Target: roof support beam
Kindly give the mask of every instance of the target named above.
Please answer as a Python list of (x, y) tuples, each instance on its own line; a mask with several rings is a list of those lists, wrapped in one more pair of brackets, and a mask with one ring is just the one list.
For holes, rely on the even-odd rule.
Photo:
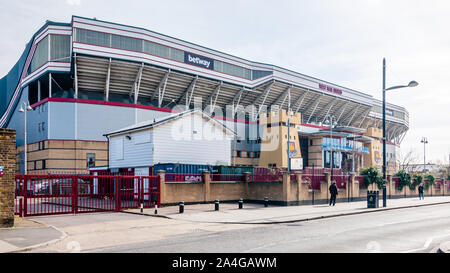
[[(240, 91), (237, 93), (233, 99), (233, 118), (236, 113), (237, 113), (237, 109), (239, 105), (244, 89), (243, 86)], [(235, 100), (238, 99), (236, 103), (235, 105)]]
[(356, 114), (360, 107), (360, 105), (358, 105), (354, 111), (349, 121), (347, 126), (350, 126), (352, 123)]
[(338, 101), (337, 99), (333, 99), (325, 108), (325, 109), (328, 108), (328, 109), (322, 121), (323, 124), (326, 118), (329, 114), (331, 110), (337, 102)]
[(263, 100), (260, 105), (258, 112), (258, 116), (259, 115), (266, 100), (268, 95), (270, 92), (272, 85), (273, 87), (274, 81), (272, 81), (265, 89), (263, 93), (261, 93), (253, 103), (253, 105), (256, 105), (258, 101), (259, 101), (262, 96), (264, 96)]
[(361, 128), (361, 127), (369, 114), (371, 110), (370, 107), (366, 112), (366, 114), (365, 114), (363, 119), (361, 121), (358, 127)]
[(142, 63), (139, 69), (137, 74), (136, 75), (134, 82), (130, 91), (129, 94), (130, 98), (134, 91), (134, 103), (137, 103), (137, 101), (139, 93), (140, 83), (142, 75), (142, 72), (144, 67), (144, 63)]
[(339, 116), (336, 121), (336, 123), (339, 123), (340, 120), (347, 107), (349, 103), (348, 101), (347, 101), (342, 109), (342, 110)]
[(221, 81), (216, 87), (213, 92), (209, 95), (205, 102), (206, 105), (208, 102), (211, 107), (211, 112), (215, 108), (218, 97), (220, 93), (221, 85), (222, 87), (223, 82)]
[(288, 96), (291, 90), (292, 86), (288, 86), (284, 92), (278, 96), (274, 102), (269, 106), (278, 105), (278, 104), (282, 97), (283, 99), (283, 100), (281, 104), (280, 105), (280, 109), (282, 109), (282, 107)]
[(315, 101), (314, 103), (315, 105), (312, 112), (311, 113), (307, 121), (308, 124), (311, 118), (315, 113), (315, 111), (316, 111), (322, 97), (322, 95), (320, 95)]
[(296, 101), (293, 106), (297, 105), (298, 103), (298, 105), (295, 112), (293, 113), (295, 114), (299, 112), (297, 111), (299, 111), (304, 100), (308, 92), (306, 91), (301, 95), (300, 95), (298, 99)]
[[(195, 88), (196, 83), (198, 79), (198, 76), (196, 76), (192, 81), (189, 86), (183, 94), (177, 99), (176, 104), (178, 104), (183, 100), (181, 99), (185, 98), (186, 109), (188, 109), (191, 103), (192, 98)], [(189, 94), (190, 92), (190, 96)]]
[(105, 100), (108, 101), (109, 101), (109, 97), (110, 81), (111, 65), (111, 58), (109, 58), (108, 68), (106, 77), (105, 86)]
[(157, 89), (153, 94), (151, 99), (152, 101), (154, 100), (156, 96), (156, 92), (158, 92), (158, 107), (161, 107), (164, 97), (168, 79), (170, 75), (171, 71), (171, 69), (169, 69), (164, 75), (160, 82), (159, 83)]
[(74, 54), (74, 77), (75, 91), (74, 98), (77, 99), (78, 97), (78, 79), (77, 62), (77, 57), (75, 52)]

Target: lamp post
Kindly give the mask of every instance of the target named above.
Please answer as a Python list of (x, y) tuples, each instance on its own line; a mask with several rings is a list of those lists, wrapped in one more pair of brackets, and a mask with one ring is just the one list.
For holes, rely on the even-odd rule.
[(333, 158), (334, 158), (333, 153), (333, 141), (332, 132), (333, 126), (337, 124), (335, 117), (331, 115), (331, 116), (327, 114), (325, 117), (326, 118), (325, 122), (330, 125), (330, 154), (331, 160), (330, 158), (331, 171), (331, 175), (330, 179), (332, 183), (333, 179), (333, 167), (334, 163)]
[(428, 144), (428, 141), (426, 137), (423, 137), (421, 141), (422, 144), (423, 142), (424, 146), (424, 166), (423, 171), (425, 174), (426, 170), (426, 165), (425, 150), (425, 145)]
[[(26, 127), (27, 121), (27, 111), (32, 110), (32, 108), (29, 104), (29, 102), (23, 102), (23, 107), (22, 104), (18, 112), (24, 113), (24, 175), (28, 174), (27, 173), (27, 125)], [(24, 108), (25, 106), (25, 110)]]
[(387, 59), (383, 58), (383, 76), (382, 74), (383, 81), (382, 85), (383, 91), (382, 109), (383, 121), (383, 136), (382, 140), (383, 144), (383, 169), (382, 167), (383, 175), (383, 207), (386, 207), (386, 185), (385, 187), (387, 173), (386, 175), (386, 168), (387, 170), (386, 163), (386, 102), (385, 95), (386, 91), (396, 89), (408, 87), (414, 87), (418, 85), (417, 81), (412, 81), (407, 85), (395, 86), (387, 88), (386, 87), (386, 60)]
[(288, 165), (288, 173), (292, 172), (291, 171), (291, 163), (290, 146), (290, 113), (291, 101), (290, 90), (288, 93), (288, 109), (287, 113), (288, 117), (287, 123), (288, 131), (287, 151)]

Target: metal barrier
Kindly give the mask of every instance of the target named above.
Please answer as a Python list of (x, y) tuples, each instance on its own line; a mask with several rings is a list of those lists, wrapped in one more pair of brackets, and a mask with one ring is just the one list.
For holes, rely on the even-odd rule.
[(141, 204), (145, 207), (153, 207), (155, 204), (160, 205), (160, 180), (159, 176), (104, 176), (82, 175), (16, 175), (16, 185), (15, 214), (22, 216), (31, 216), (61, 214), (115, 211), (128, 208), (139, 208)]

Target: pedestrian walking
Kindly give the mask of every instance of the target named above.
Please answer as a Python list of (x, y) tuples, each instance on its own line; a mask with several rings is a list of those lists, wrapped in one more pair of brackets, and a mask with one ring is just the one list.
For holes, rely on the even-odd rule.
[(422, 183), (421, 183), (418, 188), (419, 198), (419, 200), (424, 199), (424, 191), (423, 193), (424, 188)]
[(329, 206), (333, 205), (334, 206), (335, 206), (336, 198), (336, 197), (338, 194), (338, 190), (336, 184), (336, 183), (337, 182), (333, 181), (329, 188), (331, 198), (330, 196), (330, 202)]

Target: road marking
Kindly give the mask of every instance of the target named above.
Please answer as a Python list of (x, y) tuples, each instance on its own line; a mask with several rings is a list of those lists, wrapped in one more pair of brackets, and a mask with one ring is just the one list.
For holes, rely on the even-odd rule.
[[(421, 248), (414, 249), (401, 252), (402, 253), (410, 253), (418, 251), (426, 250), (431, 244), (435, 239), (440, 238), (450, 237), (450, 233), (445, 234), (429, 237), (425, 242), (423, 247)], [(450, 231), (450, 230), (446, 230), (447, 232)]]

